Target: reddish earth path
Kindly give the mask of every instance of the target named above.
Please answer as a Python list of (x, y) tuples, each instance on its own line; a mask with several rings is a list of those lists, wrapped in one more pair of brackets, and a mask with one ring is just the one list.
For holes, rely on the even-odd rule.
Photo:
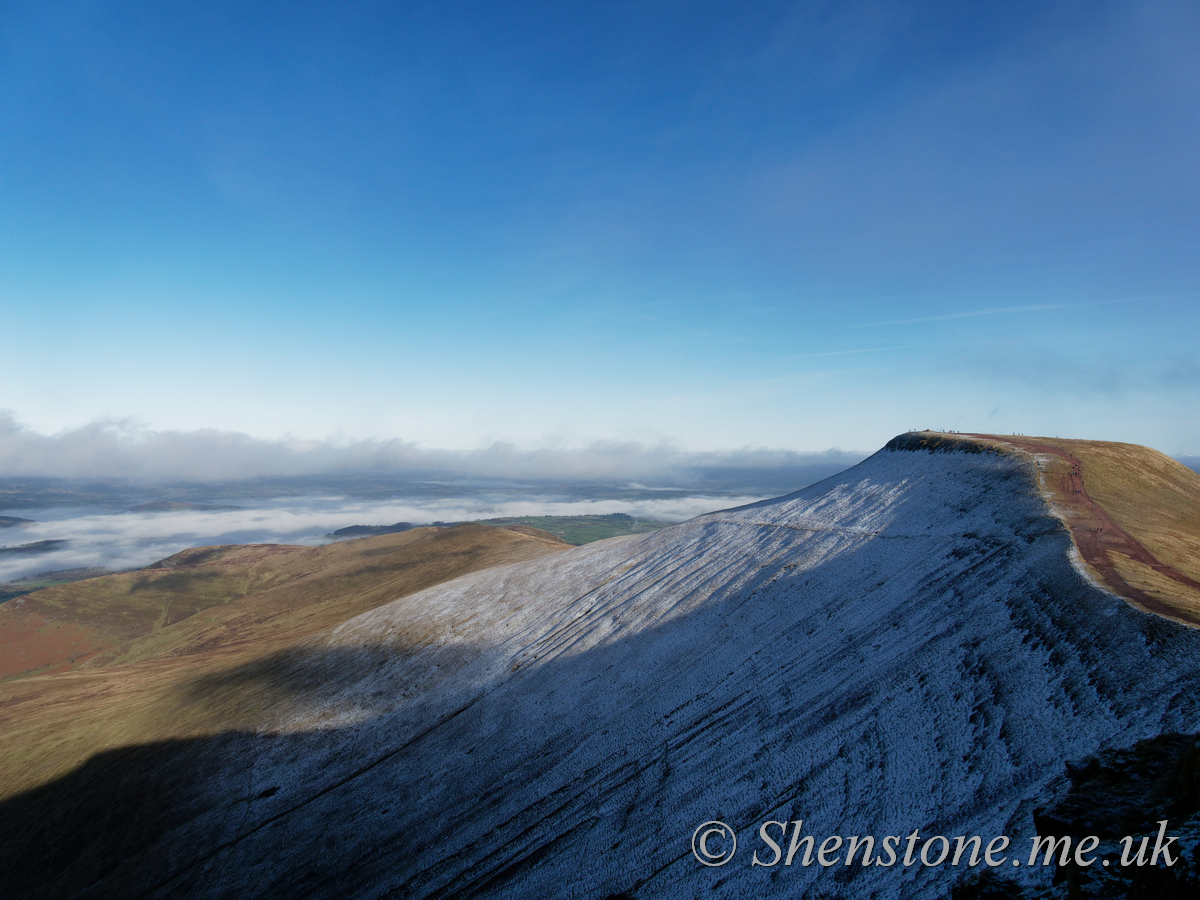
[(1054, 504), (1063, 510), (1065, 520), (1080, 554), (1089, 567), (1099, 575), (1110, 589), (1146, 610), (1162, 616), (1200, 626), (1200, 619), (1177, 608), (1169, 607), (1145, 592), (1128, 584), (1118, 573), (1110, 561), (1109, 553), (1120, 554), (1146, 566), (1181, 584), (1200, 592), (1200, 583), (1161, 562), (1138, 541), (1122, 529), (1101, 505), (1093, 500), (1086, 491), (1083, 467), (1081, 461), (1062, 447), (1022, 437), (981, 434), (954, 433), (958, 437), (993, 442), (1033, 454), (1053, 456), (1066, 461), (1070, 469), (1053, 483), (1049, 477), (1044, 482)]

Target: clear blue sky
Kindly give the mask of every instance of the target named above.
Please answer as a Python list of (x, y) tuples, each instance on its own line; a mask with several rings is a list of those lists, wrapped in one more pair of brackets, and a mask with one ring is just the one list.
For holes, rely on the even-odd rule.
[(560, 2), (7, 2), (0, 9), (0, 409), (42, 435), (116, 416), (151, 431), (221, 429), (264, 438), (399, 438), (429, 447), (474, 448), (502, 439), (524, 447), (585, 445), (597, 440), (671, 441), (684, 448), (873, 449), (910, 426), (1133, 440), (1175, 454), (1200, 454), (1200, 9), (1195, 3)]

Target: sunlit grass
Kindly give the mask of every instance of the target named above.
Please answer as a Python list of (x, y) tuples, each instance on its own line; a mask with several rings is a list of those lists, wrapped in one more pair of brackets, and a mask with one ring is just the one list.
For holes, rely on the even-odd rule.
[(476, 524), (444, 529), (424, 529), (315, 547), (254, 545), (184, 551), (161, 568), (108, 576), (28, 595), (20, 608), (0, 609), (0, 617), (31, 617), (53, 631), (57, 619), (89, 623), (104, 650), (69, 671), (22, 677), (0, 685), (0, 797), (13, 795), (64, 774), (100, 750), (173, 738), (187, 738), (258, 727), (277, 699), (253, 673), (291, 675), (307, 641), (367, 610), (470, 572), (570, 549), (568, 545), (546, 538)]

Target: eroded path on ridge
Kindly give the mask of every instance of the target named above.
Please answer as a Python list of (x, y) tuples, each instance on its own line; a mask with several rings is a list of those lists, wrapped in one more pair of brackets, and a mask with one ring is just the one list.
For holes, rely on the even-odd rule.
[(1032, 454), (1060, 459), (1068, 465), (1065, 473), (1043, 468), (1043, 486), (1049, 492), (1051, 501), (1064, 513), (1064, 520), (1083, 559), (1111, 590), (1145, 610), (1172, 619), (1200, 627), (1200, 618), (1163, 602), (1129, 583), (1117, 571), (1109, 554), (1118, 554), (1148, 567), (1182, 585), (1200, 592), (1200, 583), (1161, 561), (1135, 538), (1126, 532), (1099, 503), (1087, 494), (1083, 462), (1066, 449), (1047, 442), (1022, 437), (964, 433), (956, 433), (956, 437), (995, 443)]

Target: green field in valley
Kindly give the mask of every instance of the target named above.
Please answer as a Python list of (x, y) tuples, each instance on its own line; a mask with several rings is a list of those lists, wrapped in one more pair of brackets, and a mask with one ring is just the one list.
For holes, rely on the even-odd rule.
[(557, 536), (569, 544), (580, 545), (612, 537), (645, 533), (661, 529), (676, 523), (651, 518), (635, 517), (622, 513), (604, 515), (504, 517), (477, 521), (481, 524), (500, 527), (515, 525), (525, 525), (545, 531)]

